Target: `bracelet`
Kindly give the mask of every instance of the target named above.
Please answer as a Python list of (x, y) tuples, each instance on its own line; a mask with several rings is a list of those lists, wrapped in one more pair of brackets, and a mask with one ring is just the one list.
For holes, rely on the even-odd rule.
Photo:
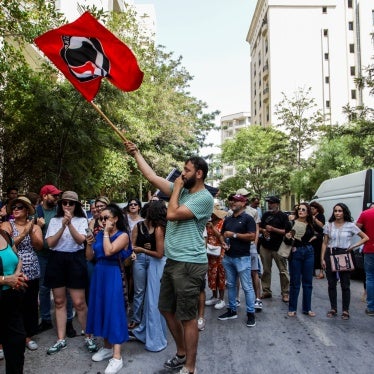
[(106, 238), (109, 238), (109, 235), (105, 235), (102, 237)]

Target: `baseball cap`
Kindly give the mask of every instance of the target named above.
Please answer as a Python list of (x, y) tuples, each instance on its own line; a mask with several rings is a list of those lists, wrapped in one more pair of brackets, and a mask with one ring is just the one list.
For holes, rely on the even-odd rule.
[(248, 201), (246, 197), (240, 194), (235, 194), (232, 198), (233, 201), (247, 202)]
[(43, 197), (43, 195), (49, 194), (56, 195), (60, 194), (62, 191), (58, 189), (58, 188), (53, 185), (45, 185), (41, 188), (40, 192), (40, 196)]
[(274, 203), (278, 203), (278, 204), (280, 203), (280, 199), (278, 197), (274, 196), (270, 196), (265, 199), (267, 202)]
[(250, 194), (250, 192), (244, 188), (241, 188), (237, 190), (236, 193), (236, 194), (246, 196)]

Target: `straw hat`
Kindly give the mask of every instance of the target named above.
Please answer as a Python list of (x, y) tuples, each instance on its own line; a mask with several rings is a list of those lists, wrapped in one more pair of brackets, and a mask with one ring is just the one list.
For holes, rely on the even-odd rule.
[(12, 206), (13, 206), (18, 203), (22, 203), (27, 209), (29, 213), (29, 215), (34, 215), (35, 213), (35, 209), (33, 205), (31, 203), (29, 199), (25, 196), (20, 196), (10, 201), (7, 206), (6, 211), (7, 209), (7, 214), (10, 215), (12, 214)]
[(227, 214), (227, 212), (223, 210), (214, 208), (212, 214), (213, 214), (220, 219), (226, 218), (225, 217)]

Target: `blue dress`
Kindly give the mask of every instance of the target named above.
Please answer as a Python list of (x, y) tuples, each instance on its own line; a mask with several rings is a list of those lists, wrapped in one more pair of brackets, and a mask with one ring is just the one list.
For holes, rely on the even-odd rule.
[[(121, 344), (128, 340), (128, 334), (127, 319), (120, 267), (118, 259), (122, 261), (131, 255), (132, 248), (130, 243), (127, 250), (122, 250), (111, 256), (105, 256), (103, 245), (103, 230), (97, 234), (93, 246), (96, 260), (97, 260), (91, 281), (86, 332), (106, 339), (112, 344)], [(119, 231), (111, 237), (109, 241), (113, 242), (117, 237), (124, 232)]]

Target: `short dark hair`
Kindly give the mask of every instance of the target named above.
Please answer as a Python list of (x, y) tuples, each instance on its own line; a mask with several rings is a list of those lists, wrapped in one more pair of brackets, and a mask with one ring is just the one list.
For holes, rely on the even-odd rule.
[(12, 186), (10, 187), (8, 187), (6, 193), (8, 194), (12, 191), (14, 190), (17, 191), (18, 194), (18, 187)]
[(208, 165), (205, 159), (201, 157), (197, 156), (192, 156), (186, 160), (185, 163), (186, 165), (189, 161), (190, 162), (193, 164), (196, 171), (201, 170), (203, 173), (203, 179), (204, 181), (207, 176), (208, 172)]

